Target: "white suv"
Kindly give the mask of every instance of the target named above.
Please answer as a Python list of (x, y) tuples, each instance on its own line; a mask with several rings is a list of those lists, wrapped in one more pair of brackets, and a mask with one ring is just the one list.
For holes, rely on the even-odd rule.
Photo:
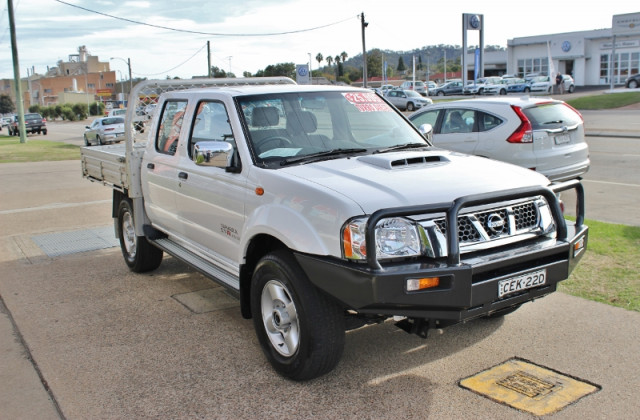
[(414, 87), (414, 82), (412, 81), (406, 81), (401, 84), (400, 89), (405, 90), (412, 90), (422, 95), (422, 96), (426, 96), (427, 94), (427, 89), (425, 83), (421, 81), (416, 81)]
[(588, 146), (585, 141), (583, 120), (581, 114), (563, 101), (538, 98), (501, 97), (490, 99), (486, 98), (437, 103), (409, 116), (412, 123), (418, 127), (424, 124), (430, 124), (433, 128), (433, 142), (436, 146), (464, 153), (482, 156), (511, 163), (540, 172), (553, 181), (562, 181), (578, 177), (585, 173), (590, 165)]

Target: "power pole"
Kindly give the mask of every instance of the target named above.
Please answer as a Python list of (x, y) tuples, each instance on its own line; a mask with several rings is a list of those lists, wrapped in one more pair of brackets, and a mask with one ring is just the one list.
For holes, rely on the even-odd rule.
[(211, 58), (210, 42), (211, 41), (207, 41), (207, 54), (208, 72), (208, 78), (212, 78)]
[(364, 12), (362, 12), (360, 16), (361, 18), (362, 43), (363, 47), (363, 87), (367, 89), (367, 57), (365, 41), (365, 28), (369, 25), (365, 20)]
[(19, 68), (18, 54), (15, 30), (14, 14), (12, 0), (8, 0), (8, 10), (10, 29), (10, 34), (12, 49), (13, 66), (14, 74), (14, 79), (16, 99), (16, 103), (18, 118), (19, 131), (20, 139), (20, 143), (26, 143), (26, 130), (24, 120), (24, 109), (22, 92)]

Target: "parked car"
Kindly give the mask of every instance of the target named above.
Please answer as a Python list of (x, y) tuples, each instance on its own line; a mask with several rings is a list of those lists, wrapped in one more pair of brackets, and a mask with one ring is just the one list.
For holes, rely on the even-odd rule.
[(433, 81), (428, 81), (424, 83), (426, 84), (428, 91), (429, 91), (433, 89), (437, 88), (437, 84)]
[(625, 81), (625, 85), (627, 88), (634, 89), (638, 88), (640, 85), (640, 73), (636, 74), (628, 77)]
[(578, 177), (585, 173), (590, 165), (588, 146), (585, 141), (584, 124), (581, 114), (563, 101), (544, 98), (523, 98), (522, 97), (480, 98), (438, 103), (410, 115), (409, 119), (418, 127), (424, 124), (430, 124), (433, 128), (433, 141), (436, 146), (464, 153), (482, 156), (511, 163), (538, 171), (553, 181), (562, 181)]
[[(47, 134), (46, 120), (38, 113), (28, 113), (24, 114), (25, 132), (28, 133)], [(11, 121), (8, 126), (9, 134), (15, 136), (19, 135), (19, 126), (18, 117), (14, 115), (11, 117)]]
[[(134, 119), (134, 127), (137, 132), (143, 133), (145, 126), (145, 122), (149, 119), (143, 116), (136, 116)], [(120, 117), (125, 118), (126, 113), (128, 108), (117, 108), (109, 111), (106, 117), (115, 117), (119, 116)]]
[(505, 78), (501, 77), (497, 79), (493, 79), (490, 83), (486, 83), (484, 87), (484, 94), (489, 95), (506, 95), (508, 91), (507, 90), (507, 85), (516, 78)]
[(4, 117), (0, 118), (0, 130), (5, 127), (7, 127), (8, 128), (11, 122), (11, 117)]
[(95, 119), (90, 126), (86, 126), (86, 130), (84, 134), (84, 145), (89, 146), (94, 144), (98, 145), (102, 145), (110, 143), (116, 143), (121, 141), (125, 138), (124, 134), (125, 130), (124, 121), (124, 117), (105, 117)]
[(512, 92), (520, 92), (529, 93), (531, 90), (531, 82), (525, 79), (520, 78), (516, 78), (506, 83), (507, 93)]
[[(555, 78), (552, 79), (548, 76), (536, 76), (531, 81), (531, 91), (535, 92), (537, 91), (542, 92), (553, 93), (555, 86)], [(564, 88), (564, 93), (572, 93), (575, 89), (574, 82), (573, 78), (569, 75), (564, 74), (566, 75), (562, 75)]]
[(463, 94), (463, 85), (462, 81), (450, 81), (429, 91), (429, 94), (433, 96), (458, 95)]
[(401, 110), (413, 111), (422, 107), (434, 103), (430, 98), (424, 98), (417, 92), (409, 90), (389, 90), (385, 97), (388, 101)]
[(501, 80), (501, 78), (497, 76), (490, 76), (486, 77), (481, 77), (474, 81), (471, 81), (464, 87), (463, 92), (465, 94), (470, 94), (474, 95), (476, 94), (480, 95), (484, 94), (485, 86), (488, 84), (494, 84)]
[(426, 96), (427, 92), (427, 88), (424, 82), (420, 81), (416, 81), (414, 86), (414, 81), (405, 81), (400, 85), (400, 89), (405, 90), (412, 90), (422, 95), (422, 96)]

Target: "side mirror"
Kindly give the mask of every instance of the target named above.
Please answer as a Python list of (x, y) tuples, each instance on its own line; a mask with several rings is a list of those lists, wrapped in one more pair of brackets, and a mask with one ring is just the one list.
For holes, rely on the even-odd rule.
[(428, 141), (432, 143), (433, 129), (432, 125), (430, 124), (425, 123), (425, 124), (420, 125), (418, 129)]
[(195, 144), (193, 152), (193, 161), (199, 166), (215, 167), (227, 169), (233, 165), (234, 148), (230, 143), (217, 141), (202, 141)]

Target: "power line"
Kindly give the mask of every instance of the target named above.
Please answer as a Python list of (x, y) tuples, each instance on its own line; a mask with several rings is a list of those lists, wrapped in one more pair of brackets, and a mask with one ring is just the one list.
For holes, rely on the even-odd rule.
[(76, 5), (60, 0), (54, 0), (59, 3), (88, 12), (115, 19), (139, 25), (147, 26), (171, 31), (212, 36), (235, 37), (271, 36), (275, 36), (292, 34), (312, 31), (340, 24), (354, 18), (352, 17), (336, 22), (311, 28), (283, 32), (246, 34), (238, 33), (240, 34), (219, 33), (195, 31), (175, 28), (147, 23), (112, 15)]
[(205, 43), (201, 48), (197, 50), (194, 54), (184, 61), (176, 66), (170, 69), (163, 72), (151, 74), (143, 74), (132, 72), (133, 73), (139, 76), (155, 76), (159, 75), (166, 74), (180, 67), (185, 64), (192, 59), (206, 47)]

